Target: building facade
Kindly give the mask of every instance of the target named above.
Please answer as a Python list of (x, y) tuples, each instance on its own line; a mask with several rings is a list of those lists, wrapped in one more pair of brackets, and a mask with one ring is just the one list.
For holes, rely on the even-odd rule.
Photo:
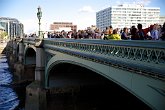
[(74, 25), (70, 22), (54, 22), (54, 23), (50, 25), (50, 30), (59, 31), (63, 31), (61, 30), (67, 31), (76, 30), (77, 32), (77, 25)]
[(0, 24), (0, 33), (5, 31), (5, 28), (1, 26), (3, 25)]
[(134, 25), (135, 26), (137, 26), (138, 23), (140, 23), (142, 24), (144, 28), (150, 26), (152, 24), (159, 23), (160, 12), (160, 8), (154, 7), (144, 7), (143, 5), (131, 4), (125, 4), (116, 6), (109, 7), (107, 8), (97, 12), (96, 15), (96, 24), (99, 29), (104, 30), (105, 28), (110, 26), (110, 25), (114, 28), (122, 28), (127, 27), (129, 28)]
[(160, 16), (160, 20), (159, 24), (162, 25), (165, 23), (165, 16)]
[(4, 17), (0, 17), (0, 25), (4, 28), (7, 33), (9, 38), (11, 39), (17, 37), (22, 37), (24, 33), (24, 28), (23, 24), (18, 21), (18, 20), (14, 18)]

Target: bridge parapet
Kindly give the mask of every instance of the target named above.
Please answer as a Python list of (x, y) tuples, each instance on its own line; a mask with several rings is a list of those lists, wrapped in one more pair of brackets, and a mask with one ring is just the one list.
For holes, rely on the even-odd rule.
[[(51, 80), (56, 80), (52, 77), (56, 77), (54, 76), (49, 76), (49, 71), (55, 64), (63, 61), (67, 63), (70, 62), (75, 62), (75, 64), (79, 64), (92, 70), (114, 82), (127, 90), (136, 96), (141, 100), (152, 108), (157, 109), (164, 110), (164, 103), (165, 99), (164, 97), (165, 69), (165, 43), (161, 41), (150, 41), (144, 40), (146, 41), (134, 40), (119, 40), (121, 41), (113, 40), (104, 41), (106, 40), (75, 39), (42, 39), (44, 40), (39, 39), (35, 39), (31, 38), (32, 39), (24, 39), (21, 45), (25, 44), (28, 49), (28, 46), (36, 48), (36, 60), (35, 77), (35, 81), (39, 81), (38, 87), (40, 88), (41, 84), (45, 88), (44, 83), (48, 83), (50, 77)], [(37, 89), (33, 88), (30, 90), (34, 90), (34, 94), (33, 92), (27, 90), (27, 95), (32, 94), (34, 97), (28, 96), (31, 98), (35, 97), (36, 91)]]
[(130, 71), (133, 71), (139, 74), (142, 74), (147, 75), (165, 80), (165, 72), (164, 74), (165, 68), (165, 46), (164, 42), (160, 41), (132, 41), (119, 41), (113, 40), (109, 41), (97, 40), (80, 40), (60, 39), (53, 39), (55, 40), (44, 39), (44, 43), (43, 44), (45, 48), (46, 49), (50, 49), (56, 51), (58, 51), (76, 56), (76, 57), (80, 57), (84, 59), (91, 60), (95, 62), (102, 63), (108, 65), (109, 65)]
[(38, 46), (36, 47), (42, 46), (42, 39), (36, 38), (29, 38), (27, 39), (23, 39), (23, 42), (31, 45)]
[(24, 39), (20, 38), (14, 38), (13, 40), (17, 42), (17, 43), (22, 41)]
[(35, 45), (35, 38), (29, 38), (27, 39), (23, 39), (23, 42), (26, 43), (33, 45)]

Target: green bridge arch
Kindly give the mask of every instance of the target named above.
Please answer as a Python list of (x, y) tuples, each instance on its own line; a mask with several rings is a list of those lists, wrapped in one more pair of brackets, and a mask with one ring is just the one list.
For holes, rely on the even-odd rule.
[[(133, 72), (124, 70), (99, 63), (94, 62), (76, 57), (57, 52), (47, 63), (45, 73), (45, 86), (48, 87), (49, 73), (54, 66), (59, 64), (62, 63), (68, 63), (80, 66), (88, 69), (97, 73), (110, 80), (111, 81), (115, 82), (118, 85), (125, 89), (129, 92), (134, 95), (149, 106), (154, 109), (157, 108), (163, 109), (165, 100), (164, 97), (165, 97), (163, 93), (164, 87), (164, 82), (158, 81), (156, 79), (147, 77), (145, 76), (134, 73)], [(147, 92), (150, 91), (150, 93)], [(161, 105), (163, 106), (160, 106)]]
[(63, 57), (64, 53), (62, 56), (62, 53), (59, 53), (57, 54), (50, 59), (47, 64), (45, 72), (45, 79), (46, 77), (45, 82), (45, 86), (48, 87), (48, 85), (49, 73), (54, 66), (59, 64), (62, 63), (67, 63), (77, 65), (83, 67), (99, 74), (104, 76), (104, 77), (108, 78), (109, 77), (105, 75), (104, 72), (107, 72), (108, 74), (108, 71), (103, 71), (98, 68), (98, 66), (102, 66), (99, 68), (105, 68), (102, 70), (108, 69), (109, 67), (105, 65), (97, 64), (93, 65), (93, 62), (89, 62), (88, 60), (82, 62), (82, 59), (81, 58), (77, 58), (73, 56), (65, 55), (65, 57)]
[[(83, 40), (53, 39), (55, 40), (49, 39), (45, 39), (41, 42), (37, 42), (38, 40), (29, 39), (25, 39), (23, 44), (34, 45), (39, 50), (38, 55), (41, 55), (40, 53), (44, 53), (42, 57), (40, 56), (40, 63), (36, 70), (40, 71), (41, 75), (40, 76), (44, 75), (43, 79), (41, 78), (45, 85), (44, 88), (48, 88), (48, 83), (51, 69), (55, 68), (53, 67), (62, 63), (67, 63), (77, 65), (93, 71), (98, 74), (102, 75), (104, 77), (120, 86), (125, 89), (153, 109), (161, 110), (165, 110), (165, 97), (164, 66), (165, 56), (164, 58), (165, 53), (164, 48), (164, 42), (142, 41), (101, 41), (87, 40)], [(44, 61), (41, 60), (44, 55), (46, 56)]]

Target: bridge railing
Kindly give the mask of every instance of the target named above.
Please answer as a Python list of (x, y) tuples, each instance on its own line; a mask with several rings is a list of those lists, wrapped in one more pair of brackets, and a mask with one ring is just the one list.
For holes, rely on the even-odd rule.
[(80, 40), (60, 39), (53, 39), (55, 40), (44, 39), (44, 47), (47, 48), (57, 51), (65, 52), (65, 53), (73, 55), (84, 58), (88, 60), (96, 61), (96, 62), (116, 66), (124, 69), (136, 71), (137, 72), (143, 74), (143, 73), (149, 75), (147, 74), (157, 77), (163, 77), (164, 79), (165, 73), (165, 43), (162, 41), (152, 41), (128, 40), (117, 41), (115, 40), (108, 41), (100, 40)]
[(32, 44), (30, 45), (35, 45), (36, 41), (36, 39), (34, 38), (24, 38), (23, 41), (25, 43)]
[(89, 60), (111, 66), (130, 71), (133, 71), (139, 74), (149, 75), (153, 77), (161, 78), (161, 79), (165, 80), (165, 42), (161, 41), (153, 41), (149, 40), (145, 41), (137, 40), (107, 40), (109, 41), (101, 40), (86, 40), (82, 39), (78, 40), (70, 39), (44, 39), (43, 41), (43, 45), (45, 49), (49, 49), (54, 51), (58, 51), (75, 56), (75, 57), (79, 57), (83, 59)]

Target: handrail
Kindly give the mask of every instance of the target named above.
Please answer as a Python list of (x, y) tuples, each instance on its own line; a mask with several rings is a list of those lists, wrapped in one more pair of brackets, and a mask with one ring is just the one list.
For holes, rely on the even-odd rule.
[[(141, 74), (145, 73), (154, 76), (162, 78), (165, 80), (165, 43), (162, 41), (141, 40), (101, 40), (81, 39), (61, 39), (56, 38), (54, 39), (44, 39), (42, 40), (42, 44), (45, 49), (51, 49), (51, 50), (63, 52), (63, 53), (73, 55), (77, 57), (85, 58), (87, 60), (91, 60), (100, 63), (125, 69), (140, 73)], [(24, 39), (24, 42), (29, 43), (35, 45), (35, 39)]]
[(24, 43), (28, 43), (34, 45), (35, 45), (36, 41), (35, 43), (35, 38), (24, 38), (23, 41)]
[(135, 41), (119, 41), (113, 40), (109, 41), (99, 40), (88, 40), (58, 39), (44, 39), (44, 43), (43, 44), (46, 49), (51, 49), (57, 51), (66, 52), (64, 53), (72, 54), (83, 57), (88, 57), (90, 61), (92, 59), (98, 62), (99, 59), (101, 62), (109, 64), (115, 65), (140, 72), (141, 73), (147, 73), (158, 76), (163, 77), (165, 77), (165, 43), (162, 41), (139, 41), (141, 40)]

